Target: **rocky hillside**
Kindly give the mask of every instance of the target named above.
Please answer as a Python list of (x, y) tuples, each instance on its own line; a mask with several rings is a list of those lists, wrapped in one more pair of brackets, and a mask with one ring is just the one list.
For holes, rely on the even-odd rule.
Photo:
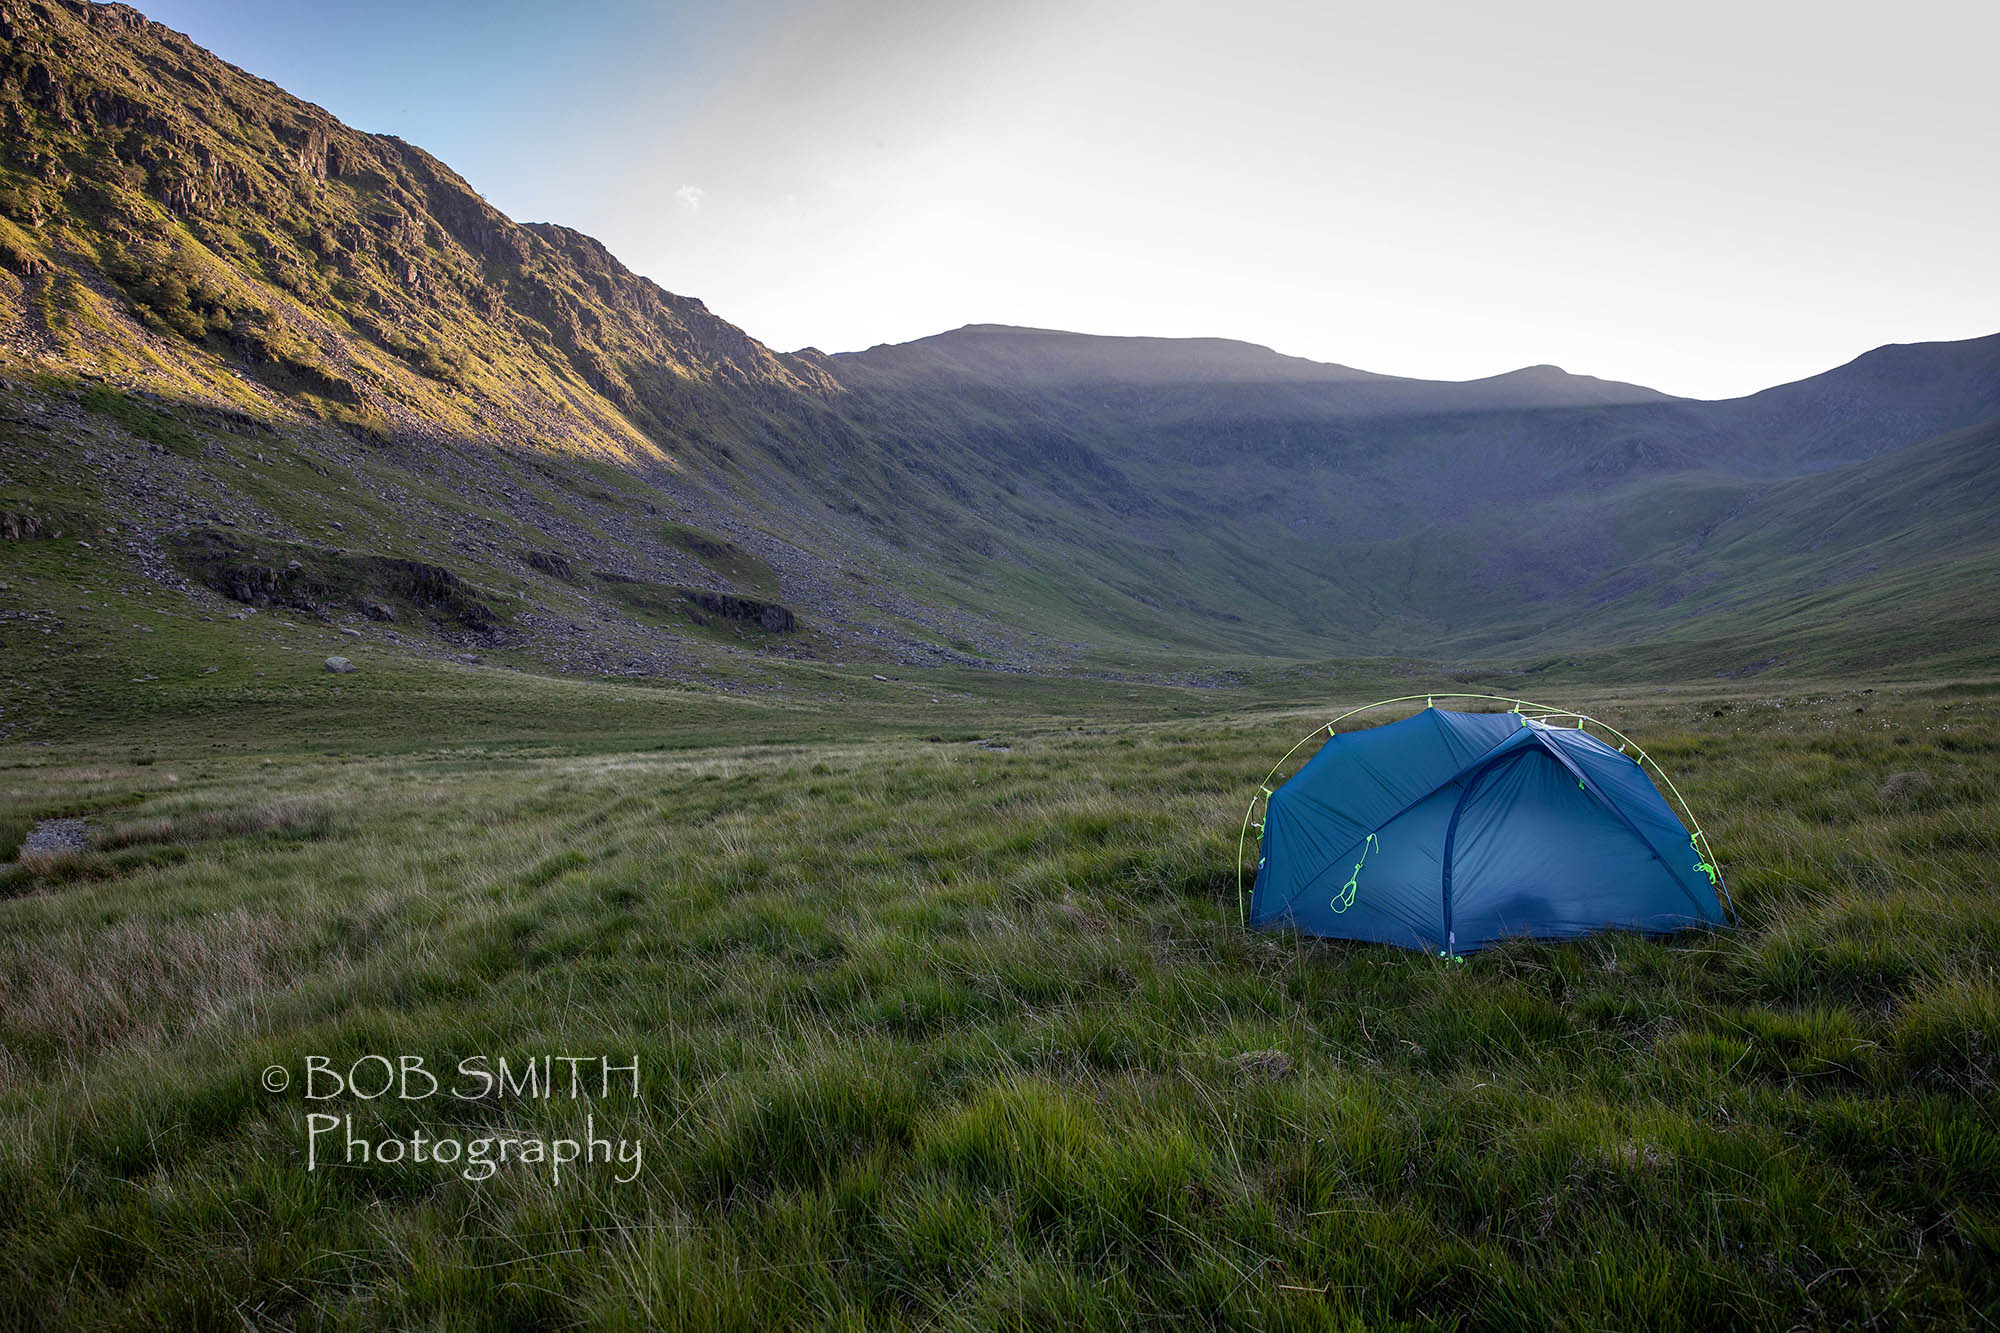
[[(897, 508), (892, 477), (841, 465), (857, 448), (826, 404), (841, 392), (817, 354), (778, 356), (701, 305), (629, 272), (596, 241), (557, 225), (513, 223), (430, 154), (394, 138), (360, 133), (121, 5), (4, 0), (0, 23), (0, 358), (20, 395), (4, 496), (13, 513), (63, 503), (142, 547), (146, 568), (200, 587), (217, 580), (177, 557), (200, 525), (241, 529), (267, 545), (336, 540), (367, 558), (418, 557), (490, 586), (518, 586), (524, 606), (507, 631), (534, 663), (555, 668), (685, 672), (695, 649), (678, 632), (700, 597), (790, 599), (798, 631), (766, 649), (933, 659), (1013, 651), (963, 615), (913, 599), (854, 565), (895, 547), (864, 516)], [(703, 552), (753, 548), (765, 582), (745, 581)], [(758, 612), (723, 635), (781, 619)], [(647, 623), (649, 608), (673, 607), (666, 626)]]
[[(1507, 660), (1670, 640), (1688, 670), (1739, 670), (1761, 625), (1803, 603), (1869, 621), (1867, 662), (1894, 664), (1902, 621), (1941, 622), (1916, 589), (1937, 587), (1939, 554), (1974, 569), (1994, 550), (1989, 435), (1967, 430), (2000, 414), (2000, 339), (1882, 349), (1825, 375), (1730, 403), (1700, 403), (1539, 366), (1467, 383), (1433, 383), (1306, 361), (1226, 339), (1105, 338), (985, 325), (855, 354), (775, 353), (704, 307), (628, 271), (598, 242), (557, 225), (514, 223), (417, 146), (355, 131), (120, 4), (0, 0), (0, 631), (46, 655), (41, 685), (12, 697), (15, 711), (63, 695), (62, 625), (114, 629), (103, 595), (176, 598), (191, 617), (282, 652), (265, 623), (317, 626), (406, 655), (778, 690), (783, 661), (808, 659), (1207, 679), (1260, 656), (1399, 655)], [(1994, 635), (1964, 623), (1930, 657), (1990, 661)], [(1814, 559), (1775, 560), (1795, 538)]]
[(755, 395), (834, 389), (814, 358), (780, 358), (701, 305), (631, 274), (596, 241), (557, 225), (519, 225), (499, 213), (445, 165), (401, 139), (359, 133), (121, 5), (10, 2), (0, 6), (0, 113), (8, 129), (0, 192), (11, 345), (15, 353), (258, 408), (295, 407), (367, 431), (487, 435), (622, 458), (674, 454), (699, 391), (719, 386)]

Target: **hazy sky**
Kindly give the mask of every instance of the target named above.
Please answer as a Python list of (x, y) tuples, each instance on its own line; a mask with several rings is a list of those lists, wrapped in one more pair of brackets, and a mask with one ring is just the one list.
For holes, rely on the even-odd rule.
[(1344, 3), (1039, 0), (763, 0), (683, 6), (604, 0), (484, 3), (140, 0), (147, 13), (363, 129), (397, 134), (433, 151), (512, 217), (562, 222), (599, 237), (633, 269), (694, 297), (772, 346), (847, 350), (985, 321), (1113, 333), (1229, 336), (1388, 373), (1466, 379), (1540, 361), (1699, 397), (1729, 396), (1819, 371), (1884, 342), (1972, 337), (2000, 330), (2000, 113), (1991, 82), (2000, 6), (1988, 3)]

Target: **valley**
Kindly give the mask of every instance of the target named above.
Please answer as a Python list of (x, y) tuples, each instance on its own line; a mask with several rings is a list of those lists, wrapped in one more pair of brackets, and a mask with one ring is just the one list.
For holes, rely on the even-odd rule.
[[(1541, 365), (1459, 382), (1386, 375), (1226, 339), (1114, 337), (987, 323), (853, 352), (779, 351), (563, 225), (514, 221), (423, 148), (352, 127), (122, 4), (0, 0), (0, 1256), (0, 1323), (11, 1328), (699, 1327), (828, 1328), (1989, 1326), (2000, 1313), (2000, 1066), (2000, 337), (1890, 345), (1749, 397), (1705, 402)], [(1663, 938), (1514, 939), (1460, 959), (1244, 928), (1236, 875), (1247, 802), (1284, 748), (1355, 704), (1431, 691), (1547, 699), (1616, 724), (1671, 769), (1728, 879), (1740, 921)], [(375, 1139), (608, 1136), (645, 1150), (633, 1175), (508, 1167), (478, 1180), (436, 1160), (304, 1165), (307, 1063), (552, 1054), (636, 1062), (632, 1097), (329, 1100)]]

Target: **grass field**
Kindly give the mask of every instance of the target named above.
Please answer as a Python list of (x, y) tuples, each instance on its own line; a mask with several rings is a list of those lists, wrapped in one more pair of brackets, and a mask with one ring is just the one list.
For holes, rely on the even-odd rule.
[[(1021, 701), (926, 741), (884, 705), (763, 745), (719, 703), (619, 743), (608, 727), (572, 744), (407, 742), (366, 753), (296, 734), (285, 747), (209, 749), (197, 727), (114, 730), (66, 747), (6, 747), (0, 835), (52, 814), (89, 813), (91, 848), (0, 874), (0, 1323), (10, 1327), (1005, 1327), (1190, 1325), (1605, 1327), (1989, 1324), (2000, 1317), (2000, 979), (2000, 694), (1993, 689), (1732, 684), (1587, 696), (1666, 764), (1703, 817), (1744, 919), (1729, 933), (1504, 946), (1456, 965), (1398, 951), (1250, 934), (1238, 927), (1233, 859), (1242, 804), (1269, 763), (1326, 711), (1264, 707), (1147, 721), (1143, 701), (1095, 726)], [(332, 1112), (368, 1141), (599, 1136), (640, 1150), (634, 1164), (504, 1164), (483, 1180), (456, 1164), (306, 1162), (307, 1115)], [(450, 1096), (461, 1059), (604, 1055), (641, 1069), (577, 1097)], [(365, 1055), (420, 1056), (448, 1090), (425, 1100), (304, 1097), (309, 1055), (344, 1070)]]

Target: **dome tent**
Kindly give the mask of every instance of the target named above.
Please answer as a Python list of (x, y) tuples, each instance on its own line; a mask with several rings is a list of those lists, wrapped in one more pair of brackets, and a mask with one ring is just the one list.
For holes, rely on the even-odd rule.
[[(1691, 833), (1645, 773), (1648, 756), (1608, 744), (1586, 730), (1582, 714), (1546, 712), (1517, 700), (1511, 713), (1471, 713), (1439, 709), (1430, 695), (1422, 712), (1386, 725), (1340, 734), (1332, 722), (1294, 749), (1323, 734), (1326, 741), (1297, 774), (1274, 790), (1266, 780), (1244, 821), (1261, 834), (1255, 882), (1245, 918), (1251, 925), (1287, 927), (1312, 935), (1377, 941), (1454, 956), (1509, 936), (1568, 938), (1610, 928), (1659, 933), (1727, 921), (1726, 893), (1698, 828)], [(1263, 821), (1253, 825), (1258, 799), (1265, 803)]]

